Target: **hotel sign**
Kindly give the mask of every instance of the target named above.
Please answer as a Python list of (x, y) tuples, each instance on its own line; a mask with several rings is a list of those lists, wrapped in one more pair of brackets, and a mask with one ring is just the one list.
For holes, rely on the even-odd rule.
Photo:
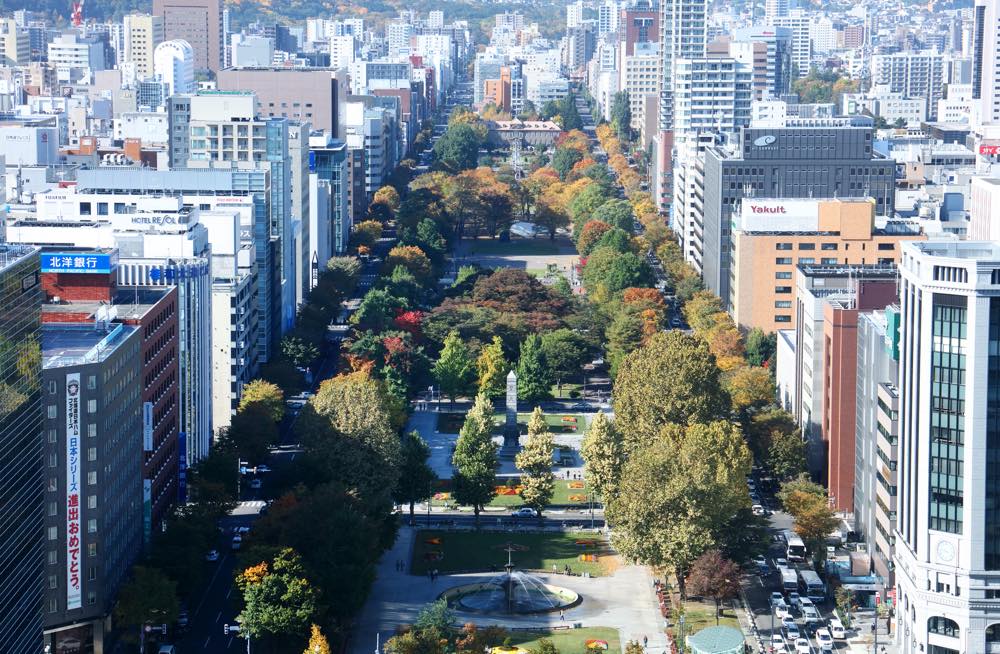
[(80, 373), (71, 373), (66, 375), (65, 409), (66, 443), (66, 554), (67, 610), (80, 608), (82, 592), (81, 585), (81, 508), (80, 439), (81, 435), (80, 422)]

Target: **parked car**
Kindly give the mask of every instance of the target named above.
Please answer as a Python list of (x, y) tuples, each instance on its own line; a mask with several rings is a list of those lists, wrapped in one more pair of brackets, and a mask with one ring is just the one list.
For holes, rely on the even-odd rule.
[(838, 618), (834, 617), (829, 621), (829, 630), (833, 639), (846, 639), (846, 630), (842, 622)]
[(205, 559), (210, 562), (214, 562), (219, 560), (219, 554), (217, 550), (213, 549), (206, 554)]
[(537, 513), (533, 508), (527, 507), (523, 507), (514, 511), (512, 515), (515, 517), (530, 517), (532, 518), (537, 517)]
[(822, 628), (817, 630), (816, 635), (816, 640), (820, 651), (825, 652), (833, 651), (833, 639), (828, 629)]

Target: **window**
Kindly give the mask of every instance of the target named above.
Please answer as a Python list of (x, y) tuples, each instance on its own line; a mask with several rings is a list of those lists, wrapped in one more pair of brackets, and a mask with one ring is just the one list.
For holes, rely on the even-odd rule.
[(791, 308), (791, 301), (785, 300), (779, 300), (774, 302), (775, 308), (784, 309)]
[(782, 280), (790, 280), (792, 277), (792, 273), (786, 271), (784, 272), (776, 272), (775, 277)]
[(91, 423), (87, 425), (87, 435), (90, 439), (96, 437), (97, 433), (97, 423)]
[(958, 624), (954, 620), (939, 616), (935, 616), (928, 619), (928, 632), (930, 633), (958, 638), (959, 634)]
[(57, 407), (54, 405), (47, 405), (47, 415), (48, 419), (56, 419), (58, 414), (57, 413)]
[(815, 258), (809, 257), (801, 257), (798, 259), (798, 263), (804, 265), (811, 265), (815, 263)]
[(825, 265), (835, 265), (838, 263), (838, 259), (835, 257), (821, 257), (821, 263)]
[(92, 581), (96, 580), (96, 567), (91, 565), (88, 569), (88, 581)]
[(89, 495), (88, 498), (87, 505), (88, 509), (96, 509), (98, 501), (96, 495)]
[(49, 599), (48, 609), (50, 613), (54, 613), (58, 611), (58, 599), (54, 597)]
[(792, 288), (789, 286), (775, 286), (775, 293), (780, 294), (789, 294), (792, 292)]
[(838, 243), (821, 243), (821, 250), (826, 251), (834, 251), (838, 250)]
[(48, 481), (48, 485), (47, 487), (49, 492), (56, 492), (58, 489), (58, 485), (57, 478), (51, 476)]
[(54, 381), (50, 381), (48, 384), (48, 393), (52, 395), (56, 394), (57, 390), (57, 383)]
[(791, 323), (791, 315), (775, 315), (774, 319), (776, 323)]
[(47, 437), (48, 443), (53, 444), (57, 442), (58, 437), (58, 433), (56, 429), (49, 429), (47, 432)]
[(88, 533), (92, 534), (97, 532), (97, 520), (93, 518), (87, 520), (87, 527)]
[(97, 557), (97, 543), (88, 543), (87, 546), (88, 557)]
[(58, 579), (57, 575), (48, 575), (48, 589), (58, 589)]
[(931, 394), (928, 409), (930, 413), (929, 502), (929, 528), (956, 534), (962, 534), (964, 471), (964, 445), (966, 350), (966, 332), (967, 312), (965, 296), (935, 294), (933, 301), (930, 380)]
[(87, 405), (87, 411), (92, 414), (97, 412), (97, 399), (89, 399)]
[[(999, 623), (988, 626), (985, 631), (986, 638), (986, 642), (991, 643), (1000, 643), (1000, 623)], [(987, 591), (988, 594), (991, 591)]]
[(94, 605), (96, 602), (96, 593), (93, 591), (88, 591), (87, 599), (88, 605)]
[(776, 244), (776, 250), (783, 251), (788, 251), (792, 250), (792, 243), (784, 243), (780, 242)]
[(776, 265), (791, 265), (793, 260), (789, 257), (779, 257), (775, 259)]
[(108, 202), (98, 202), (97, 205), (98, 215), (104, 216), (108, 215), (109, 211)]
[(891, 251), (895, 249), (895, 243), (879, 243), (877, 247), (878, 251)]
[(97, 460), (97, 447), (90, 447), (87, 451), (87, 460), (92, 462)]
[(54, 501), (50, 501), (47, 505), (47, 515), (51, 517), (57, 515), (58, 511), (58, 504)]
[(51, 526), (47, 528), (47, 540), (53, 541), (58, 538), (58, 532), (57, 527)]
[(89, 202), (80, 202), (80, 215), (84, 215), (87, 216), (92, 215), (92, 204)]
[(57, 550), (48, 550), (47, 556), (49, 565), (57, 565), (58, 561), (58, 554)]
[(801, 251), (805, 250), (810, 251), (815, 250), (815, 243), (799, 243), (797, 248)]
[(88, 485), (97, 485), (97, 471), (91, 471), (87, 473), (87, 481)]
[(58, 456), (56, 452), (53, 451), (48, 453), (48, 467), (55, 468), (58, 464)]
[(96, 390), (96, 375), (89, 375), (87, 378), (86, 388), (89, 390)]

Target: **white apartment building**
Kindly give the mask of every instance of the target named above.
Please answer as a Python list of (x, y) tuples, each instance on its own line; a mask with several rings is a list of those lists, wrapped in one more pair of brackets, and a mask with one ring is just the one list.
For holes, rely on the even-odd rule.
[(165, 41), (157, 46), (154, 52), (154, 70), (161, 80), (168, 85), (169, 95), (191, 93), (195, 91), (194, 76), (194, 52), (190, 44), (183, 40), (175, 40)]
[(231, 36), (230, 48), (231, 66), (235, 68), (263, 68), (271, 66), (275, 55), (274, 40), (268, 37), (252, 35), (235, 34)]
[(787, 15), (775, 17), (771, 22), (776, 27), (783, 27), (791, 30), (791, 62), (799, 77), (804, 77), (809, 74), (811, 66), (813, 50), (812, 46), (811, 29), (812, 22), (810, 17), (803, 9), (795, 9), (788, 12)]
[[(631, 128), (636, 131), (640, 131), (645, 123), (645, 98), (658, 93), (660, 82), (659, 74), (661, 62), (658, 43), (645, 43), (641, 42), (634, 45), (634, 55), (623, 55), (620, 73), (619, 88), (628, 94), (631, 116)], [(624, 53), (624, 46), (619, 49)]]
[(971, 118), (973, 101), (972, 96), (972, 83), (968, 84), (948, 84), (945, 97), (937, 101), (937, 120), (945, 123), (971, 123)]
[(896, 628), (898, 650), (903, 654), (948, 654), (997, 652), (1000, 645), (1000, 432), (997, 419), (1000, 385), (1000, 247), (994, 241), (932, 241), (903, 243), (901, 266), (901, 310), (898, 511), (895, 533)]
[(621, 8), (618, 2), (611, 0), (605, 0), (598, 8), (597, 32), (599, 37), (609, 34), (614, 34), (618, 32), (621, 13)]
[(164, 34), (163, 17), (139, 14), (130, 14), (123, 17), (123, 29), (124, 51), (122, 63), (128, 63), (132, 65), (136, 76), (140, 78), (149, 77), (154, 74), (154, 52), (157, 46), (165, 39)]
[(910, 98), (924, 98), (927, 104), (927, 117), (936, 121), (937, 101), (943, 97), (945, 79), (943, 75), (944, 67), (943, 57), (931, 49), (920, 53), (907, 52), (872, 56), (872, 80), (874, 84), (888, 87), (889, 91), (902, 94)]
[(106, 66), (103, 44), (97, 38), (85, 37), (73, 32), (60, 35), (48, 44), (48, 62), (55, 67), (59, 81), (74, 82), (79, 78), (79, 73), (85, 73), (104, 70)]
[(330, 63), (331, 68), (337, 69), (349, 67), (355, 60), (357, 56), (357, 41), (353, 35), (342, 35), (330, 37), (329, 41)]
[(576, 0), (568, 4), (566, 10), (566, 26), (567, 30), (582, 26), (584, 18), (585, 5), (583, 0)]
[(974, 37), (972, 59), (973, 66), (972, 97), (974, 101), (973, 126), (979, 131), (984, 124), (992, 124), (1000, 122), (1000, 44), (1000, 5), (994, 0), (976, 0), (974, 5), (973, 24)]

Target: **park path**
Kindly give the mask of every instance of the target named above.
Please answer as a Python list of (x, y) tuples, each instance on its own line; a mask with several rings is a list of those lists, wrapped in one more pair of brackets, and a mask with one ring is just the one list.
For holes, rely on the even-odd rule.
[[(629, 640), (642, 641), (644, 636), (648, 637), (648, 654), (666, 654), (668, 648), (652, 585), (653, 579), (647, 568), (638, 566), (620, 566), (612, 576), (587, 579), (581, 577), (540, 574), (543, 582), (565, 587), (582, 594), (584, 601), (578, 606), (566, 611), (564, 621), (556, 613), (527, 616), (461, 616), (481, 625), (496, 624), (510, 627), (550, 629), (579, 623), (585, 627), (612, 627), (619, 630), (622, 651)], [(372, 654), (375, 650), (377, 633), (380, 645), (394, 635), (399, 627), (413, 623), (422, 607), (435, 600), (440, 593), (452, 586), (486, 580), (494, 574), (443, 575), (433, 582), (425, 576), (415, 576), (396, 568), (400, 560), (408, 568), (413, 545), (418, 529), (403, 526), (395, 543), (377, 565), (377, 576), (368, 599), (356, 623), (349, 649), (351, 654)]]

